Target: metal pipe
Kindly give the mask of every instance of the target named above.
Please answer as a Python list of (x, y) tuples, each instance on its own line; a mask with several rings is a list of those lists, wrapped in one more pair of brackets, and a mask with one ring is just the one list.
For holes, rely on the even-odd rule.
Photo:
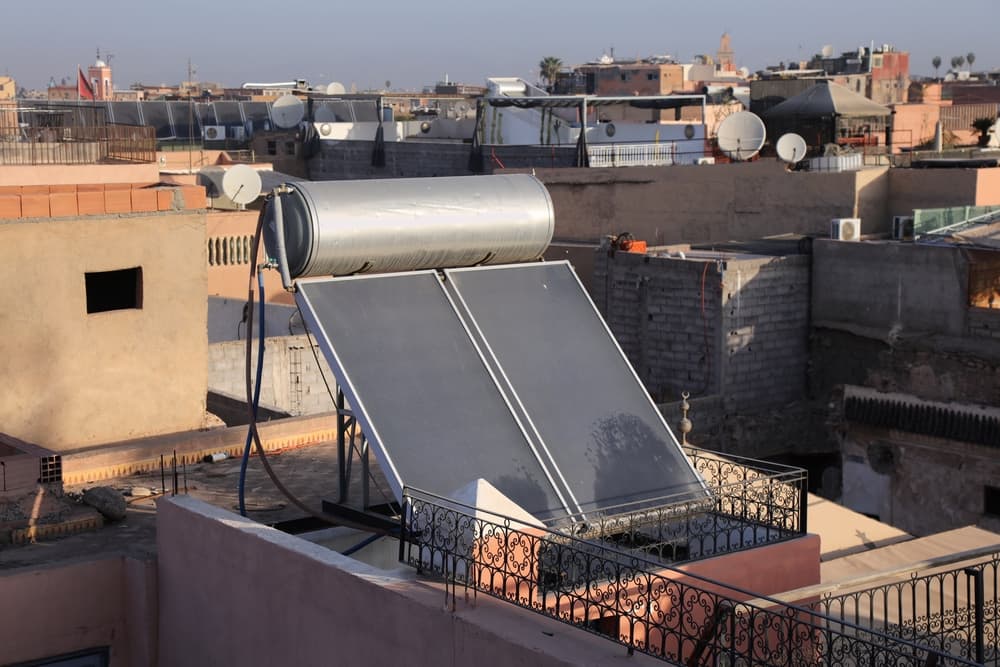
[(283, 216), (283, 208), (280, 195), (290, 192), (291, 190), (287, 185), (283, 184), (275, 188), (272, 203), (274, 214), (274, 218), (277, 259), (278, 266), (282, 281), (283, 288), (287, 291), (292, 291), (293, 287), (291, 278), (288, 267), (285, 238), (285, 232)]

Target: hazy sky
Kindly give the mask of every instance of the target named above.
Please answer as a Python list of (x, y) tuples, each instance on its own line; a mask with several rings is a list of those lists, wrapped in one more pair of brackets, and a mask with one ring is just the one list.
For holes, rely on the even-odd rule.
[(73, 75), (76, 65), (92, 64), (96, 48), (111, 54), (116, 88), (126, 88), (134, 82), (175, 84), (186, 78), (189, 57), (197, 70), (196, 79), (235, 86), (247, 81), (278, 81), (303, 78), (314, 84), (337, 81), (363, 89), (382, 86), (389, 80), (393, 89), (418, 89), (449, 76), (452, 81), (481, 84), (486, 76), (520, 76), (536, 80), (538, 60), (550, 54), (572, 64), (593, 60), (613, 46), (617, 57), (669, 54), (685, 62), (698, 53), (716, 53), (721, 33), (730, 32), (738, 64), (755, 70), (780, 61), (804, 60), (828, 43), (839, 53), (873, 41), (911, 52), (911, 74), (932, 74), (931, 57), (941, 55), (946, 67), (952, 56), (976, 52), (976, 69), (1000, 68), (999, 8), (996, 0), (967, 0), (951, 3), (934, 0), (838, 0), (831, 2), (794, 2), (786, 0), (716, 1), (625, 0), (618, 2), (535, 0), (452, 3), (436, 0), (237, 2), (233, 0), (105, 0), (88, 2), (52, 0), (45, 2), (19, 2), (9, 13), (0, 44), (0, 71), (15, 76), (20, 87), (43, 88), (49, 80)]

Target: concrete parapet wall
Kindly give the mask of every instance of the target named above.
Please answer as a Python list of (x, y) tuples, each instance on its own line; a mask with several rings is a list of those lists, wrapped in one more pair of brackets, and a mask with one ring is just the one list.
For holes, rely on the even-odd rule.
[[(449, 608), (443, 587), (413, 579), (413, 571), (386, 572), (184, 496), (159, 501), (157, 514), (158, 564), (160, 588), (159, 667), (200, 664), (280, 665), (382, 665), (401, 664), (450, 666), (517, 667), (525, 665), (594, 666), (625, 660), (625, 649), (600, 638), (482, 595)], [(638, 654), (627, 659), (631, 666), (663, 664)]]
[(967, 305), (968, 263), (958, 248), (899, 243), (846, 242), (823, 240), (815, 242), (813, 249), (812, 318), (814, 325), (824, 326), (839, 323), (856, 327), (865, 327), (882, 333), (883, 337), (892, 332), (896, 335), (908, 332), (927, 332), (964, 336)]

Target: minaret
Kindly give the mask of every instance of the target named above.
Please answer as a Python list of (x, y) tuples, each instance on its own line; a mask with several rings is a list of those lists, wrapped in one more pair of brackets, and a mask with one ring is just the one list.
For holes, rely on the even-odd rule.
[(100, 51), (98, 48), (96, 62), (88, 68), (88, 76), (94, 91), (95, 100), (111, 100), (113, 95), (112, 71), (110, 65), (101, 59)]
[(731, 39), (729, 33), (723, 33), (720, 42), (720, 46), (716, 60), (718, 69), (721, 71), (731, 72), (735, 70), (734, 54), (731, 47)]

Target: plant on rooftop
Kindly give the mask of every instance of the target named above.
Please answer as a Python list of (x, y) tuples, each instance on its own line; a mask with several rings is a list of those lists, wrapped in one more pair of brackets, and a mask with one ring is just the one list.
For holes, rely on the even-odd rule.
[(554, 84), (559, 72), (563, 68), (563, 63), (560, 58), (552, 56), (546, 56), (539, 62), (540, 76), (548, 85), (550, 89)]
[(973, 120), (972, 127), (980, 133), (978, 141), (978, 146), (986, 146), (989, 141), (989, 130), (996, 122), (998, 118), (985, 117), (984, 117)]

